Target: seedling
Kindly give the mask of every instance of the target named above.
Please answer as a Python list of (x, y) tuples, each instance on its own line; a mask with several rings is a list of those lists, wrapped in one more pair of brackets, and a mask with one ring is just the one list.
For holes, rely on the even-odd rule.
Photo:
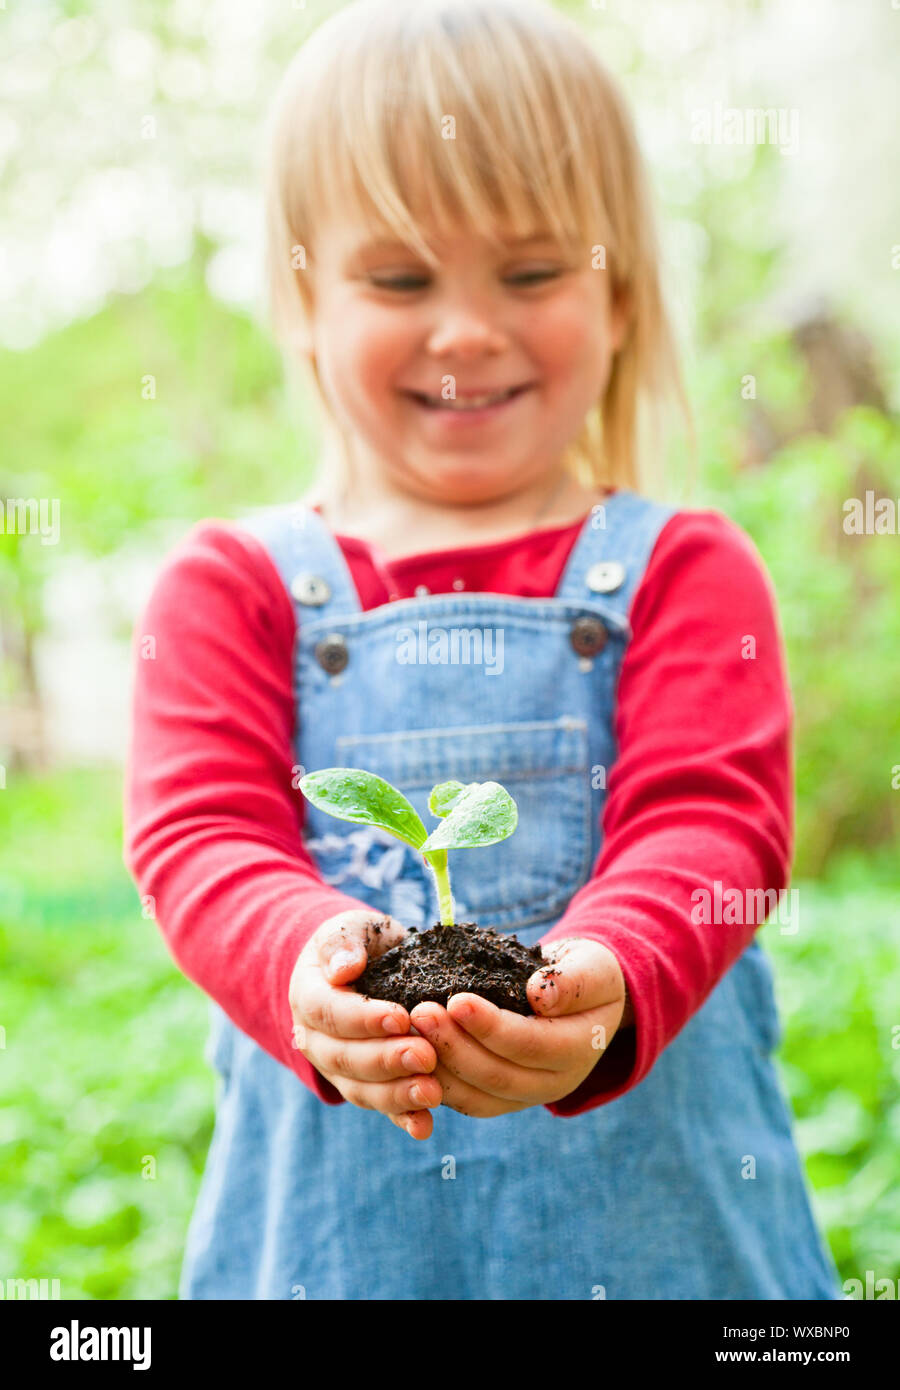
[(516, 802), (500, 784), (492, 781), (464, 784), (457, 781), (446, 781), (433, 787), (427, 804), (431, 813), (441, 818), (441, 823), (429, 834), (413, 806), (402, 793), (380, 777), (365, 770), (336, 767), (305, 774), (298, 783), (301, 791), (315, 806), (337, 818), (381, 827), (421, 853), (436, 882), (442, 926), (454, 926), (447, 850), (490, 845), (508, 837), (516, 828), (518, 817)]

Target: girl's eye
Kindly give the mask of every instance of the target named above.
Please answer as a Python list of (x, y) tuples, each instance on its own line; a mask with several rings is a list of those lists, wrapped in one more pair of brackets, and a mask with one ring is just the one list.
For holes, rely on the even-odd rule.
[(561, 273), (560, 269), (556, 267), (545, 267), (521, 272), (509, 277), (510, 283), (523, 286), (538, 284), (554, 278), (558, 278)]
[(427, 278), (410, 273), (409, 275), (382, 276), (370, 275), (370, 281), (376, 288), (383, 289), (405, 291), (410, 291), (422, 288), (427, 284)]
[[(400, 273), (393, 275), (383, 275), (369, 274), (370, 284), (379, 289), (402, 292), (412, 292), (425, 288), (429, 282), (429, 277), (414, 273), (405, 274)], [(524, 288), (540, 284), (560, 276), (563, 271), (558, 267), (540, 267), (516, 273), (507, 277), (507, 283)]]

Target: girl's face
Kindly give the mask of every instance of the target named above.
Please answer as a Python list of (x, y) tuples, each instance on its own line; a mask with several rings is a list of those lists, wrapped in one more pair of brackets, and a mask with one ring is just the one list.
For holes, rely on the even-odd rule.
[(441, 260), (436, 273), (416, 253), (399, 243), (370, 237), (350, 224), (327, 228), (314, 266), (314, 306), (307, 349), (315, 354), (321, 385), (350, 443), (352, 457), (375, 469), (382, 483), (436, 503), (490, 502), (530, 487), (559, 466), (564, 450), (580, 431), (586, 415), (605, 389), (613, 353), (622, 341), (628, 315), (623, 301), (611, 299), (607, 271), (593, 268), (588, 246), (576, 259), (548, 238), (505, 242), (501, 253), (468, 232), (430, 245)]

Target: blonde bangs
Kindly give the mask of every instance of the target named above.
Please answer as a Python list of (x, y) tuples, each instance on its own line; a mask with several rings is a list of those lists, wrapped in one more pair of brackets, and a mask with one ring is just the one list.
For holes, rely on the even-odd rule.
[(289, 349), (293, 334), (314, 303), (316, 245), (332, 219), (352, 219), (375, 235), (396, 237), (437, 269), (432, 242), (463, 229), (499, 246), (504, 236), (552, 235), (563, 247), (587, 257), (601, 247), (614, 288), (627, 288), (633, 307), (632, 328), (617, 357), (607, 390), (570, 451), (572, 468), (586, 481), (637, 486), (637, 400), (642, 386), (681, 391), (677, 362), (661, 300), (651, 200), (629, 114), (613, 82), (576, 25), (537, 0), (359, 0), (327, 19), (302, 46), (285, 73), (271, 113), (267, 181), (267, 271), (270, 309), (277, 337)]

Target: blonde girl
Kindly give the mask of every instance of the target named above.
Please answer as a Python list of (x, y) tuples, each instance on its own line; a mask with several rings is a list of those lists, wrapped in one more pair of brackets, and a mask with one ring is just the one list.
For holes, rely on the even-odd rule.
[[(215, 1132), (188, 1243), (180, 1294), (193, 1299), (833, 1299), (836, 1274), (819, 1236), (772, 1056), (780, 1032), (757, 908), (785, 888), (791, 853), (790, 703), (769, 582), (748, 539), (718, 513), (677, 510), (642, 495), (666, 410), (683, 400), (646, 174), (623, 99), (588, 38), (548, 5), (517, 0), (363, 0), (329, 17), (290, 62), (273, 107), (268, 139), (268, 264), (274, 325), (291, 371), (305, 372), (321, 403), (325, 435), (317, 493), (233, 523), (203, 522), (167, 561), (139, 630), (156, 634), (158, 660), (138, 663), (128, 790), (128, 860), (179, 965), (212, 999), (211, 1057), (220, 1079)], [(500, 781), (517, 799), (520, 825), (509, 841), (457, 857), (455, 915), (541, 945), (548, 964), (528, 982), (534, 1016), (520, 1017), (468, 993), (406, 1009), (366, 998), (349, 987), (369, 958), (437, 920), (436, 890), (419, 855), (377, 830), (334, 820), (303, 801), (297, 784), (305, 769), (365, 767), (400, 787), (426, 821), (428, 791), (439, 780)], [(475, 635), (465, 662), (441, 657), (452, 633)], [(424, 634), (420, 660), (400, 661), (410, 633)]]

